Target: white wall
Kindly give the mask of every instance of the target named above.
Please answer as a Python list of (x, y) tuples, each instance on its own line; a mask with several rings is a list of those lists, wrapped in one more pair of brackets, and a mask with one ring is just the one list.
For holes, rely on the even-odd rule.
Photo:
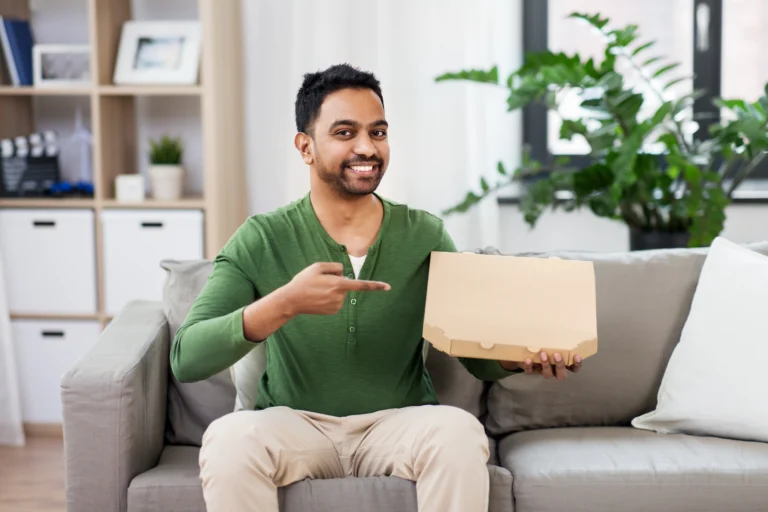
[[(487, 68), (498, 62), (503, 76), (521, 63), (520, 0), (393, 0), (385, 1), (363, 0), (285, 0), (278, 2), (242, 0), (245, 46), (247, 149), (250, 210), (254, 213), (270, 211), (308, 192), (308, 171), (293, 146), (295, 96), (304, 75), (344, 61), (374, 72), (381, 81), (390, 131), (391, 163), (379, 191), (389, 198), (437, 213), (460, 200), (468, 187), (477, 185), (480, 174), (494, 175), (496, 161), (502, 159), (514, 168), (521, 157), (520, 114), (506, 114), (504, 88), (464, 83), (435, 83), (433, 78), (445, 72), (471, 67)], [(448, 219), (448, 228), (459, 246), (498, 242), (498, 210), (494, 208)], [(469, 222), (480, 223), (481, 229), (473, 228)]]

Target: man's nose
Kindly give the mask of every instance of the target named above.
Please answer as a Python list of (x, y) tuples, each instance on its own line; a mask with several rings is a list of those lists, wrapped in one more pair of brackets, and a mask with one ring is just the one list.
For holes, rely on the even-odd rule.
[(363, 134), (358, 137), (356, 141), (355, 149), (354, 150), (356, 154), (361, 155), (368, 157), (372, 156), (376, 154), (376, 150), (374, 145), (371, 139), (367, 134)]

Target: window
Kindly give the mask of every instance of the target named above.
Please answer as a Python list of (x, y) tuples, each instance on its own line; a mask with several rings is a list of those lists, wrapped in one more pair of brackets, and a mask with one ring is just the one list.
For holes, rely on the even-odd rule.
[(768, 79), (768, 19), (768, 2), (751, 0), (724, 0), (722, 23), (722, 94), (724, 98), (737, 97), (754, 102), (763, 93), (764, 86)]
[[(706, 114), (708, 120), (698, 120), (699, 128), (694, 137), (703, 138), (707, 137), (709, 123), (719, 122), (720, 111), (711, 103), (714, 97), (737, 97), (753, 101), (761, 95), (768, 75), (768, 2), (753, 0), (645, 0), (641, 2), (606, 0), (523, 0), (524, 52), (539, 51), (548, 48), (556, 51), (577, 52), (598, 58), (603, 47), (598, 35), (588, 27), (566, 17), (572, 12), (598, 13), (610, 19), (613, 26), (623, 26), (630, 23), (638, 24), (641, 38), (655, 40), (657, 53), (681, 64), (676, 71), (682, 76), (694, 76), (694, 81), (681, 82), (667, 92), (676, 97), (694, 88), (707, 90), (707, 94), (694, 103), (694, 115)], [(533, 159), (545, 162), (562, 155), (568, 156), (578, 165), (586, 163), (588, 147), (585, 140), (559, 141), (560, 121), (556, 114), (549, 112), (542, 106), (534, 105), (526, 108), (523, 114), (523, 140), (531, 149)], [(752, 178), (768, 179), (768, 163), (753, 174)], [(569, 103), (567, 93), (561, 100), (577, 116), (579, 111), (578, 103)], [(652, 112), (658, 102), (649, 96), (644, 107)], [(632, 73), (629, 69), (625, 76), (632, 82)]]

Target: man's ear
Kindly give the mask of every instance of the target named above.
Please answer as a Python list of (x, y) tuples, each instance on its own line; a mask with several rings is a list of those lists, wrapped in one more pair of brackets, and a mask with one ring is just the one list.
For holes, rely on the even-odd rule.
[(311, 137), (307, 133), (300, 132), (296, 134), (294, 143), (296, 147), (300, 153), (304, 162), (308, 165), (312, 165), (314, 162), (313, 150), (312, 145), (312, 141)]

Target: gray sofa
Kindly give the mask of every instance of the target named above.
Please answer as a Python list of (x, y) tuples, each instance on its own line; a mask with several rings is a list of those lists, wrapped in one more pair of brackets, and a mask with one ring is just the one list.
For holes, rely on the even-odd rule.
[[(542, 255), (595, 261), (598, 295), (599, 353), (586, 361), (583, 370), (562, 383), (519, 374), (491, 385), (473, 379), (458, 362), (432, 349), (426, 362), (441, 401), (470, 411), (486, 425), (492, 448), (490, 512), (543, 512), (752, 511), (768, 510), (768, 444), (681, 435), (663, 435), (631, 428), (631, 418), (653, 409), (663, 372), (686, 319), (706, 250), (664, 250), (622, 254), (556, 253)], [(168, 358), (171, 339), (210, 271), (210, 262), (165, 262), (169, 275), (163, 303), (133, 302), (107, 327), (98, 344), (62, 378), (62, 387), (68, 511), (75, 512), (152, 511), (175, 512), (205, 510), (198, 474), (198, 451), (202, 433), (212, 420), (234, 409), (235, 393), (228, 371), (202, 382), (181, 385), (170, 376)], [(416, 511), (415, 484), (392, 477), (376, 478), (303, 481), (279, 490), (282, 511)], [(768, 242), (753, 247), (768, 255)]]

